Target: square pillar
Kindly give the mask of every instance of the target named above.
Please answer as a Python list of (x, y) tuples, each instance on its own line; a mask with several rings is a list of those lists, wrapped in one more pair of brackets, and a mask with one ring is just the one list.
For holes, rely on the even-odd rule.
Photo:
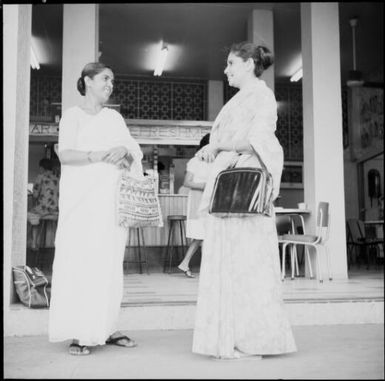
[[(320, 201), (329, 202), (329, 210), (331, 218), (329, 239), (327, 244), (331, 257), (331, 266), (334, 279), (347, 279), (347, 271), (345, 220), (343, 147), (340, 62), (339, 26), (338, 3), (301, 3), (301, 20), (303, 75), (303, 108), (304, 152), (304, 198), (313, 213), (307, 222), (307, 233), (315, 233), (317, 205)], [(327, 280), (326, 263), (325, 257), (321, 251), (321, 266), (323, 273), (323, 278)], [(316, 269), (315, 263), (312, 267)]]
[(3, 207), (4, 211), (3, 272), (3, 296), (4, 318), (6, 331), (10, 303), (16, 300), (16, 296), (14, 292), (11, 266), (22, 265), (26, 263), (27, 206), (28, 160), (29, 128), (30, 69), (30, 61), (32, 5), (3, 5), (3, 49), (5, 53), (3, 60), (3, 108), (4, 112), (3, 121), (4, 197)]
[(209, 80), (208, 83), (208, 120), (213, 122), (223, 106), (224, 100), (224, 96), (223, 92), (224, 90), (223, 81), (219, 81)]
[(88, 63), (98, 61), (99, 25), (98, 26), (99, 8), (98, 4), (63, 4), (63, 54), (62, 65), (63, 69), (62, 76), (62, 112), (72, 106), (79, 104), (82, 98), (80, 94), (77, 90), (77, 81), (81, 74), (83, 67)]
[[(252, 42), (258, 45), (265, 45), (274, 55), (274, 33), (273, 10), (268, 10), (257, 9), (253, 10), (248, 19), (248, 41)], [(267, 86), (274, 91), (274, 87), (275, 83), (274, 80), (275, 76), (274, 69), (274, 64), (262, 74), (260, 78), (265, 81)]]

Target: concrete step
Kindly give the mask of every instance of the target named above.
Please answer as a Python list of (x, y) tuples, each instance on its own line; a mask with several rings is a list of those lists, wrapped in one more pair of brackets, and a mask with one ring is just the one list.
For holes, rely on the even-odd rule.
[[(373, 297), (373, 298), (339, 299), (321, 299), (293, 300), (285, 301), (285, 306), (291, 325), (321, 325), (344, 324), (384, 324), (384, 297)], [(163, 303), (131, 304), (122, 306), (119, 323), (119, 329), (128, 331), (135, 330), (142, 330), (163, 329), (167, 330), (180, 329), (192, 329), (194, 325), (196, 302), (165, 302)], [(48, 309), (30, 309), (19, 304), (15, 304), (10, 307), (9, 314), (5, 314), (4, 327), (4, 336), (48, 335)]]

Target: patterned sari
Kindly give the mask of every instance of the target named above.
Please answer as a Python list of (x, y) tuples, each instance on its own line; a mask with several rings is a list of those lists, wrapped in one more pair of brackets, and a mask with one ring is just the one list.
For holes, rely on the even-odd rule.
[[(295, 342), (282, 299), (278, 242), (274, 216), (270, 217), (263, 216), (220, 218), (207, 214), (210, 199), (216, 175), (237, 159), (237, 166), (260, 167), (256, 155), (248, 154), (239, 155), (234, 152), (223, 151), (217, 155), (208, 179), (200, 207), (201, 213), (205, 215), (205, 234), (202, 250), (202, 256), (195, 326), (193, 340), (193, 352), (200, 354), (232, 358), (236, 357), (236, 350), (249, 354), (263, 355), (288, 353), (296, 351)], [(257, 79), (236, 94), (222, 109), (215, 121), (210, 136), (211, 142), (247, 139), (261, 157), (273, 177), (273, 193), (274, 199), (278, 195), (283, 164), (283, 150), (275, 135), (277, 115), (275, 97), (264, 81)]]

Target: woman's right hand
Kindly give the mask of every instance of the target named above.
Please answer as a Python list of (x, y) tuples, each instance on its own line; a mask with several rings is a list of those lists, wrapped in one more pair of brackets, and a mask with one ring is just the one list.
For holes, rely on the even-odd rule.
[(118, 165), (118, 167), (121, 161), (121, 160), (129, 154), (128, 149), (124, 146), (119, 146), (111, 148), (108, 152), (104, 160), (104, 161), (111, 164)]
[(124, 157), (116, 164), (119, 169), (125, 169), (130, 170), (131, 166), (133, 162), (133, 158), (132, 155), (129, 154)]
[(195, 155), (195, 156), (204, 161), (209, 163), (214, 161), (219, 151), (219, 150), (215, 144), (211, 143), (201, 148)]

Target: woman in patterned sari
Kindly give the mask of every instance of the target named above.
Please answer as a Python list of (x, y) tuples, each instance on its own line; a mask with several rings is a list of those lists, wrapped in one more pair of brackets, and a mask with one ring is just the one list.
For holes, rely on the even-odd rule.
[(228, 57), (225, 72), (230, 86), (239, 88), (239, 92), (230, 99), (221, 110), (214, 123), (211, 131), (210, 144), (202, 148), (196, 155), (202, 159), (213, 164), (202, 199), (200, 209), (206, 216), (195, 326), (193, 340), (193, 352), (222, 359), (232, 359), (250, 356), (261, 359), (263, 355), (283, 354), (296, 351), (296, 346), (282, 300), (277, 232), (275, 224), (275, 216), (254, 215), (250, 217), (234, 217), (220, 218), (207, 213), (215, 179), (218, 173), (235, 162), (237, 167), (261, 167), (253, 150), (257, 151), (273, 177), (273, 199), (278, 196), (283, 165), (283, 150), (275, 135), (277, 116), (277, 104), (273, 93), (259, 77), (273, 62), (273, 56), (267, 48), (245, 42), (232, 45)]

